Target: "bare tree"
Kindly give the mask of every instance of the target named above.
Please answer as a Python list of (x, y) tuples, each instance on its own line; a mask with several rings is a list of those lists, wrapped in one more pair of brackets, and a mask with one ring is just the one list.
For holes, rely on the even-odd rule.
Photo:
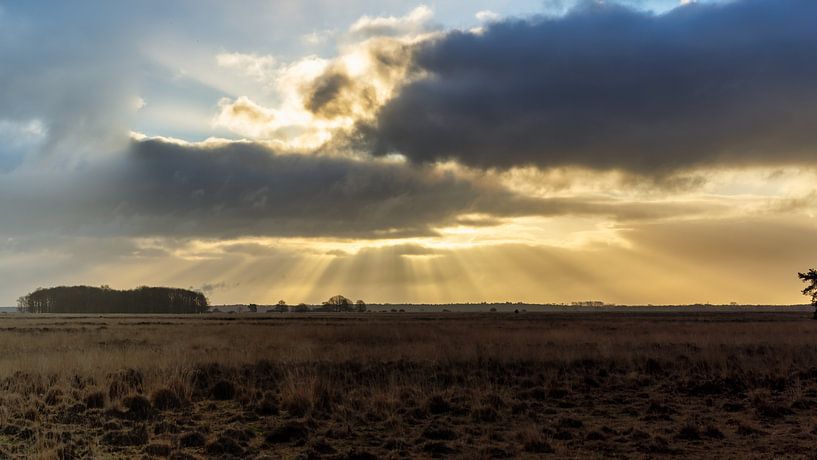
[(339, 312), (344, 312), (352, 310), (352, 301), (345, 297), (341, 295), (337, 295), (332, 297), (327, 301), (323, 303), (330, 311)]
[(28, 312), (29, 310), (29, 296), (22, 296), (18, 298), (17, 303), (17, 308), (18, 312)]
[(355, 302), (355, 308), (357, 312), (366, 312), (367, 310), (367, 306), (365, 302), (360, 299)]
[(808, 283), (808, 286), (802, 290), (803, 294), (811, 297), (811, 303), (815, 308), (813, 319), (817, 320), (817, 270), (813, 269), (809, 269), (809, 271), (805, 273), (798, 273), (798, 276), (803, 282)]

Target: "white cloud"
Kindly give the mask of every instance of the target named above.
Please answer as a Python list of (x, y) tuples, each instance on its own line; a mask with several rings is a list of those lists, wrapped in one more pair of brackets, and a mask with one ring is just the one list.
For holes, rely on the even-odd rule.
[[(220, 54), (217, 59), (220, 66), (244, 69), (265, 80), (277, 97), (277, 105), (266, 107), (247, 95), (220, 100), (218, 113), (213, 120), (213, 128), (225, 128), (245, 138), (269, 142), (281, 149), (290, 151), (316, 149), (330, 140), (338, 133), (352, 129), (358, 121), (370, 121), (379, 108), (392, 98), (399, 86), (410, 81), (408, 45), (436, 36), (430, 23), (434, 13), (427, 6), (421, 6), (401, 17), (363, 17), (356, 21), (341, 40), (337, 56), (327, 59), (312, 55), (289, 63), (276, 62), (272, 57), (238, 53)], [(320, 40), (322, 36), (316, 33), (313, 39)]]
[[(47, 135), (47, 129), (41, 120), (35, 119), (21, 121), (6, 119), (0, 119), (0, 144), (7, 146), (18, 146), (37, 143), (44, 140)], [(0, 146), (0, 153), (2, 153), (2, 146)]]
[(143, 108), (147, 105), (145, 99), (139, 96), (135, 96), (133, 100), (133, 105), (134, 109), (138, 111), (139, 110)]
[(316, 31), (303, 35), (301, 38), (304, 43), (315, 46), (322, 44), (326, 42), (333, 37), (334, 37), (337, 31), (333, 29), (325, 29), (327, 30)]
[(219, 111), (212, 121), (213, 127), (221, 127), (248, 139), (263, 140), (273, 143), (277, 148), (285, 150), (300, 150), (317, 148), (331, 138), (331, 131), (338, 128), (337, 123), (318, 122), (312, 113), (305, 109), (302, 97), (303, 87), (321, 75), (331, 62), (315, 56), (308, 56), (297, 61), (279, 66), (270, 74), (270, 84), (281, 101), (275, 108), (266, 108), (244, 95), (234, 99), (224, 98), (219, 103)]
[(11, 119), (0, 119), (0, 178), (5, 173), (16, 169), (35, 153), (38, 152), (47, 139), (48, 135), (48, 129), (40, 119), (33, 119), (20, 121)]
[(221, 67), (231, 68), (239, 70), (246, 75), (260, 82), (267, 81), (274, 73), (276, 69), (276, 59), (272, 56), (268, 55), (264, 55), (237, 53), (221, 53), (216, 56), (217, 64)]
[(502, 17), (498, 13), (488, 10), (483, 10), (476, 13), (475, 16), (477, 20), (484, 23), (489, 22), (493, 22), (497, 21)]
[(433, 11), (425, 5), (421, 5), (402, 17), (376, 17), (364, 16), (359, 19), (350, 27), (349, 32), (354, 36), (360, 37), (385, 36), (415, 36), (429, 31), (431, 26), (431, 20), (433, 17)]

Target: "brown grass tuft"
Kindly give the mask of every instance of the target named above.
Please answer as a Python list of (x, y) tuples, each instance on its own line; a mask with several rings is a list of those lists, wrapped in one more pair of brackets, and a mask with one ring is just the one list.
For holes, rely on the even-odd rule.
[(176, 391), (169, 388), (162, 388), (155, 390), (151, 393), (150, 400), (151, 405), (156, 409), (161, 411), (178, 409), (183, 406), (183, 402)]

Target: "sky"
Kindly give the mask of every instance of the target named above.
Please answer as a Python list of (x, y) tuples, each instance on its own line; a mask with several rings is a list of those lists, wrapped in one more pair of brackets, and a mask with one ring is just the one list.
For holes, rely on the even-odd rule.
[(317, 303), (337, 294), (370, 302), (564, 302), (595, 300), (618, 304), (805, 303), (797, 273), (817, 265), (817, 6), (813, 0), (494, 0), (413, 2), (401, 0), (89, 1), (0, 1), (0, 305), (10, 305), (33, 289), (55, 285), (172, 286), (202, 290), (213, 303)]

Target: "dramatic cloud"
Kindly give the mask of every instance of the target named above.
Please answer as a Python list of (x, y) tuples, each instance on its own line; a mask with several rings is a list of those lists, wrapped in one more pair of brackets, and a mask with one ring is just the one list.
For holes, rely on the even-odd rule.
[(34, 229), (72, 234), (111, 235), (231, 236), (254, 235), (395, 237), (430, 233), (432, 226), (454, 222), (458, 214), (486, 212), (504, 215), (562, 209), (518, 196), (495, 183), (479, 184), (433, 168), (417, 168), (389, 161), (365, 161), (321, 155), (278, 154), (259, 144), (218, 142), (195, 145), (152, 140), (135, 141), (125, 158), (101, 162), (88, 169), (58, 176), (53, 174), (18, 174), (0, 183), (0, 208), (5, 214), (17, 217), (0, 221), (0, 234), (22, 235)]
[(217, 141), (194, 144), (161, 140), (134, 141), (126, 154), (71, 173), (59, 174), (48, 173), (16, 174), (0, 184), (0, 210), (16, 218), (0, 220), (0, 235), (16, 236), (50, 232), (64, 235), (122, 237), (160, 236), (182, 238), (232, 238), (244, 236), (331, 237), (387, 239), (435, 235), (439, 228), (450, 226), (489, 227), (498, 225), (506, 218), (525, 216), (595, 216), (621, 221), (657, 220), (729, 212), (731, 204), (693, 199), (673, 202), (617, 198), (596, 193), (576, 193), (559, 196), (530, 196), (514, 191), (503, 183), (503, 177), (454, 167), (411, 165), (401, 161), (362, 159), (316, 154), (280, 154), (258, 143)]
[(747, 0), (718, 4), (688, 4), (661, 15), (638, 12), (607, 2), (591, 2), (562, 17), (491, 23), (480, 34), (459, 30), (417, 45), (413, 65), (428, 76), (403, 87), (398, 97), (386, 104), (373, 124), (362, 129), (377, 153), (402, 153), (413, 160), (427, 162), (452, 159), (474, 167), (551, 166), (576, 165), (602, 169), (618, 168), (641, 172), (664, 171), (704, 164), (772, 164), (813, 162), (817, 135), (817, 41), (817, 3), (810, 0)]
[(274, 143), (280, 149), (296, 151), (324, 146), (340, 134), (345, 135), (352, 131), (358, 123), (371, 123), (382, 106), (391, 99), (398, 88), (411, 80), (412, 45), (430, 38), (438, 33), (431, 22), (432, 12), (428, 7), (418, 7), (402, 17), (364, 17), (355, 22), (343, 36), (336, 57), (327, 59), (311, 55), (292, 62), (275, 64), (269, 57), (234, 53), (217, 55), (217, 62), (223, 67), (232, 67), (253, 75), (275, 91), (280, 102), (275, 106), (267, 108), (246, 96), (222, 99), (219, 105), (220, 111), (214, 120), (215, 127), (222, 127), (247, 138)]

